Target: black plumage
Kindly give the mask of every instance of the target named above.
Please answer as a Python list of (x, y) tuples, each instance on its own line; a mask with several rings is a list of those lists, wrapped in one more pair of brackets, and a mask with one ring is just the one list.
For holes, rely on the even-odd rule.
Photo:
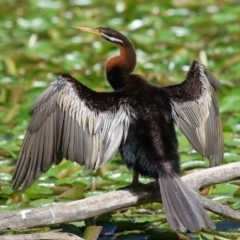
[(112, 158), (119, 149), (123, 159), (129, 168), (135, 172), (133, 184), (137, 183), (139, 174), (151, 177), (159, 182), (165, 213), (171, 227), (175, 229), (195, 231), (202, 228), (215, 228), (211, 220), (192, 192), (184, 183), (179, 176), (180, 168), (180, 162), (177, 139), (174, 127), (174, 121), (197, 151), (209, 158), (211, 166), (219, 165), (223, 154), (223, 143), (218, 105), (215, 95), (215, 90), (221, 90), (221, 85), (217, 80), (201, 63), (194, 61), (191, 66), (186, 78), (181, 84), (164, 87), (152, 85), (142, 77), (132, 73), (136, 64), (136, 56), (134, 48), (130, 41), (122, 34), (112, 29), (106, 28), (93, 29), (77, 27), (81, 30), (94, 33), (113, 43), (117, 44), (120, 50), (120, 54), (108, 60), (106, 66), (107, 79), (115, 91), (108, 93), (101, 93), (93, 91), (77, 81), (68, 74), (61, 75), (40, 95), (31, 108), (32, 116), (17, 162), (13, 178), (13, 190), (18, 189), (23, 182), (23, 190), (27, 189), (41, 174), (49, 169), (52, 163), (58, 164), (63, 158), (70, 159), (91, 169), (96, 169)]

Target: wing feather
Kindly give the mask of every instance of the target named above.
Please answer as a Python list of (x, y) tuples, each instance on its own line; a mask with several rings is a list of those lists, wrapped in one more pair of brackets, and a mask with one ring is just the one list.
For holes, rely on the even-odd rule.
[(109, 161), (107, 160), (110, 159), (115, 155), (118, 148), (122, 140), (123, 134), (123, 132), (121, 128), (120, 130), (120, 126), (116, 126), (118, 127), (114, 128), (109, 137), (108, 141), (108, 145), (104, 153), (103, 162)]
[(42, 93), (32, 106), (31, 110), (33, 114), (27, 130), (19, 156), (13, 178), (13, 189), (16, 190), (23, 182), (23, 191), (27, 189), (35, 179), (39, 177), (42, 173), (47, 171), (54, 162), (58, 164), (64, 157), (85, 166), (90, 169), (95, 169), (99, 167), (114, 156), (122, 141), (126, 138), (132, 111), (129, 106), (121, 101), (121, 95), (119, 92), (105, 93), (98, 93), (91, 90), (75, 80), (70, 75), (64, 74), (51, 83), (47, 89)]
[(194, 149), (210, 159), (210, 166), (215, 166), (220, 164), (223, 156), (223, 142), (221, 122), (217, 100), (215, 94), (215, 90), (221, 90), (221, 86), (217, 79), (208, 71), (204, 65), (194, 60), (186, 77), (185, 81), (180, 84), (166, 87), (164, 87), (170, 94), (172, 109), (172, 115), (179, 128), (187, 138), (192, 145)]

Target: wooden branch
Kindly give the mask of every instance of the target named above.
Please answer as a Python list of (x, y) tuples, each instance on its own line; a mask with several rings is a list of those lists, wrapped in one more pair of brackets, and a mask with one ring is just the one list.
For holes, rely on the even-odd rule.
[(40, 233), (26, 234), (12, 235), (0, 236), (0, 240), (34, 240), (43, 240), (41, 239), (48, 240), (84, 240), (84, 239), (73, 234), (67, 233), (53, 232), (49, 232), (47, 233)]
[(201, 170), (197, 170), (192, 173), (182, 177), (182, 178), (192, 189), (197, 190), (204, 186), (212, 185), (220, 183), (227, 182), (240, 177), (240, 162), (237, 162), (233, 163), (227, 164), (220, 166)]
[[(102, 214), (103, 213), (114, 211), (121, 208), (152, 202), (157, 202), (161, 201), (161, 198), (158, 184), (155, 182), (133, 189), (115, 191), (81, 200), (45, 207), (32, 208), (23, 210), (0, 213), (0, 232), (4, 232), (10, 230), (19, 230), (39, 226), (43, 226), (60, 223), (83, 220), (87, 218)], [(195, 172), (183, 177), (183, 180), (191, 187), (195, 189), (199, 188), (205, 185), (209, 185), (229, 181), (234, 179), (240, 176), (240, 162), (238, 163), (234, 163)], [(197, 195), (199, 200), (204, 206), (207, 209), (223, 216), (240, 221), (240, 213), (231, 209), (227, 206), (222, 205), (204, 197)]]

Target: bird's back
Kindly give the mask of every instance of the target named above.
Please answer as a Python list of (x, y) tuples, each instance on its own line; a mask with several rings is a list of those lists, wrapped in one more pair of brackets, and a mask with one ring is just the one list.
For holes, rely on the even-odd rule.
[(129, 104), (133, 111), (135, 116), (130, 123), (128, 136), (125, 142), (120, 149), (122, 156), (128, 167), (138, 172), (143, 175), (157, 178), (164, 170), (163, 164), (167, 162), (170, 163), (175, 172), (179, 173), (179, 164), (178, 145), (173, 120), (171, 113), (171, 106), (168, 93), (163, 89), (150, 84), (140, 77), (139, 80), (137, 75), (133, 81), (138, 79), (138, 85), (135, 85), (135, 91), (132, 91), (131, 96), (129, 96)]

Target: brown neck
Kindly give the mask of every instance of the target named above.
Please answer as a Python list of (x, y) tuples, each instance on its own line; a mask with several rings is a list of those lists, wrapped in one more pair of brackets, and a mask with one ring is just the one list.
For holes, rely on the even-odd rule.
[(114, 90), (117, 90), (123, 87), (124, 87), (124, 79), (126, 79), (126, 76), (130, 75), (133, 71), (136, 65), (136, 54), (133, 46), (130, 41), (126, 38), (124, 36), (123, 43), (119, 43), (117, 44), (120, 51), (120, 54), (111, 58), (107, 61), (106, 66), (107, 78)]

